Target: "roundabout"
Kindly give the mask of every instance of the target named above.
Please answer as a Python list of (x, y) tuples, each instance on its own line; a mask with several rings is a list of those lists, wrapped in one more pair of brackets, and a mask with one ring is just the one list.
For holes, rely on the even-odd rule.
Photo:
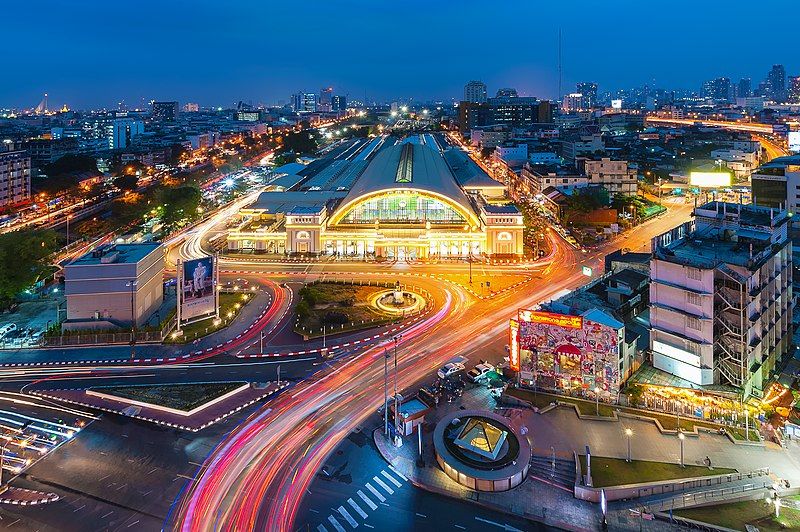
[(508, 490), (521, 484), (527, 474), (531, 455), (531, 448), (527, 438), (516, 429), (511, 427), (503, 417), (488, 411), (456, 411), (442, 418), (436, 426), (433, 437), (436, 458), (439, 465), (450, 478), (462, 485), (474, 490), (491, 492)]

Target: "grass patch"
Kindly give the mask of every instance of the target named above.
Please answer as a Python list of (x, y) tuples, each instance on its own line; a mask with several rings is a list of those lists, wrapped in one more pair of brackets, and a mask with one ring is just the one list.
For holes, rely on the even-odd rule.
[[(465, 287), (470, 288), (480, 295), (488, 296), (492, 292), (497, 292), (529, 279), (529, 276), (520, 274), (506, 274), (494, 273), (490, 275), (482, 273), (480, 265), (473, 264), (472, 284), (469, 283), (469, 273), (449, 274), (444, 274), (439, 277), (451, 281)], [(485, 285), (488, 281), (489, 286)]]
[(386, 286), (365, 285), (329, 282), (322, 282), (308, 285), (299, 291), (300, 299), (295, 310), (295, 332), (311, 337), (321, 336), (324, 323), (327, 334), (334, 334), (344, 331), (348, 331), (377, 326), (393, 321), (396, 317), (380, 311), (371, 304), (371, 300), (377, 293), (387, 290)]
[(171, 334), (168, 338), (164, 340), (164, 343), (187, 343), (206, 336), (218, 331), (228, 326), (238, 315), (247, 304), (254, 299), (255, 294), (248, 292), (220, 292), (219, 296), (220, 302), (220, 318), (219, 323), (215, 326), (213, 317), (197, 322), (188, 325), (181, 328), (182, 334), (176, 337)]
[[(653, 482), (725, 474), (738, 472), (734, 469), (726, 468), (718, 468), (710, 469), (704, 466), (688, 465), (682, 467), (678, 464), (638, 460), (633, 460), (629, 463), (622, 459), (592, 456), (592, 480), (595, 488), (638, 483)], [(586, 474), (586, 458), (584, 454), (579, 456), (583, 473)]]
[(776, 518), (774, 505), (768, 503), (763, 499), (679, 510), (674, 511), (674, 515), (736, 530), (745, 530), (745, 525), (749, 524), (756, 527), (761, 531), (800, 530), (800, 496), (792, 496), (781, 499), (780, 517)]
[[(695, 427), (708, 429), (714, 431), (724, 428), (738, 441), (745, 441), (745, 430), (742, 428), (726, 426), (700, 420), (696, 418), (681, 416), (679, 426), (677, 416), (650, 411), (600, 403), (599, 415), (605, 417), (613, 417), (615, 409), (628, 414), (657, 419), (664, 430), (676, 430), (680, 427), (685, 432), (694, 432)], [(594, 401), (575, 398), (540, 392), (534, 393), (530, 390), (509, 388), (506, 393), (512, 396), (529, 402), (539, 408), (543, 408), (555, 401), (566, 403), (575, 404), (582, 415), (597, 415)], [(749, 441), (760, 442), (757, 431), (751, 428)]]
[(205, 383), (129, 386), (125, 386), (93, 389), (94, 391), (118, 397), (166, 407), (184, 411), (190, 411), (235, 389), (242, 386), (244, 382), (226, 382), (224, 383)]

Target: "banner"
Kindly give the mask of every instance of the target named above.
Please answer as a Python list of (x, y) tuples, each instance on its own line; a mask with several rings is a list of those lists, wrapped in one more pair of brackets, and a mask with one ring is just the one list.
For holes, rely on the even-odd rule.
[(211, 256), (187, 261), (182, 264), (182, 274), (180, 278), (180, 318), (184, 323), (195, 318), (216, 314), (216, 304), (214, 260)]

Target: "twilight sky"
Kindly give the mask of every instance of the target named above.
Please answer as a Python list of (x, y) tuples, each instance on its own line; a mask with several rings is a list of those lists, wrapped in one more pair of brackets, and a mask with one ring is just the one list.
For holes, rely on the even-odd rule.
[(570, 1), (380, 0), (135, 0), (42, 0), (6, 2), (3, 7), (3, 78), (0, 82), (0, 107), (32, 107), (49, 91), (51, 108), (66, 103), (75, 108), (113, 106), (123, 98), (131, 107), (152, 99), (175, 99), (209, 105), (227, 105), (239, 100), (268, 103), (286, 102), (289, 93), (328, 85), (351, 98), (388, 99), (411, 97), (422, 100), (459, 98), (466, 80), (482, 79), (492, 95), (500, 87), (515, 87), (522, 94), (554, 99), (557, 92), (557, 33), (563, 29), (563, 92), (571, 91), (576, 80), (598, 81), (601, 91), (648, 84), (669, 88), (698, 88), (704, 79), (721, 76), (752, 78), (755, 87), (774, 63), (785, 63), (788, 75), (800, 75), (800, 44), (786, 22), (800, 19), (800, 2), (763, 0), (755, 4), (741, 0), (672, 0), (668, 2), (579, 0)]

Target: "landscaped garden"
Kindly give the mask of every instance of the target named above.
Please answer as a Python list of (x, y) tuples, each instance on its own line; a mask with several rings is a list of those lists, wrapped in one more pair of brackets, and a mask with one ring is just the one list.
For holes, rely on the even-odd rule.
[(212, 317), (182, 327), (180, 334), (171, 334), (165, 341), (165, 343), (187, 343), (206, 336), (226, 327), (233, 321), (247, 304), (254, 298), (255, 294), (248, 292), (219, 292), (220, 316), (218, 320)]
[(398, 318), (382, 311), (372, 305), (372, 301), (377, 294), (393, 287), (392, 283), (355, 284), (351, 282), (343, 282), (325, 281), (306, 285), (298, 293), (300, 298), (295, 310), (295, 332), (310, 337), (318, 337), (323, 335), (367, 328), (385, 324)]
[(188, 412), (236, 389), (242, 386), (244, 382), (223, 382), (221, 383), (203, 383), (125, 386), (96, 388), (92, 389), (92, 391), (121, 398)]
[(800, 529), (800, 496), (792, 496), (780, 499), (780, 516), (776, 518), (774, 501), (767, 501), (763, 499), (679, 510), (675, 511), (673, 515), (736, 530), (745, 530), (748, 524), (763, 532)]
[[(627, 461), (622, 459), (592, 456), (592, 475), (593, 487), (599, 488), (603, 487), (650, 482), (655, 482), (687, 478), (735, 473), (736, 469), (724, 468), (718, 468), (710, 469), (704, 466), (688, 465), (681, 468), (680, 464), (638, 460)], [(584, 454), (579, 456), (583, 473), (586, 474), (586, 458)]]

